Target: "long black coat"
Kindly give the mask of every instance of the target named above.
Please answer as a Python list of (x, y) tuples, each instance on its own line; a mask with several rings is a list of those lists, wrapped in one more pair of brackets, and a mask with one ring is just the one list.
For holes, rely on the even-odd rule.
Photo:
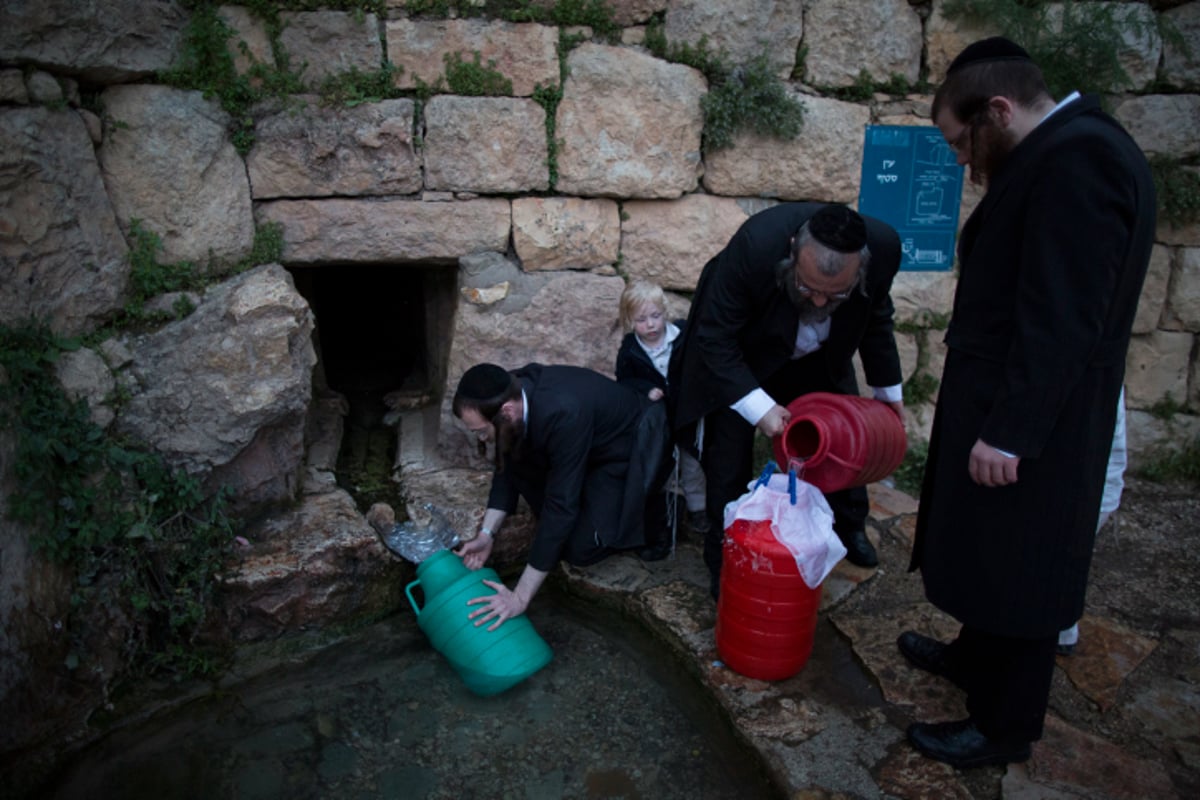
[(487, 506), (510, 513), (516, 510), (518, 495), (525, 497), (539, 519), (529, 558), (530, 565), (547, 572), (556, 565), (570, 536), (599, 536), (598, 545), (618, 549), (644, 544), (643, 514), (647, 493), (659, 482), (669, 440), (662, 404), (651, 404), (632, 390), (597, 372), (579, 367), (530, 364), (512, 373), (519, 379), (527, 401), (525, 444), (519, 457), (507, 459), (502, 470), (495, 471)]
[[(1106, 467), (1131, 328), (1153, 240), (1155, 220), (1154, 188), (1147, 162), (1133, 140), (1089, 98), (1071, 103), (1040, 124), (1014, 149), (962, 231), (959, 255), (961, 272), (946, 340), (948, 351), (931, 438), (912, 561), (921, 570), (928, 599), (961, 622), (995, 634), (1019, 637), (1046, 637), (1074, 623), (1081, 615)], [(1021, 457), (1016, 484), (992, 489), (975, 485), (967, 471), (969, 452), (977, 439)]]
[[(673, 424), (677, 430), (720, 408), (728, 407), (788, 366), (801, 363), (792, 359), (800, 314), (776, 280), (775, 266), (790, 255), (790, 242), (800, 226), (823, 206), (818, 203), (785, 203), (759, 212), (744, 223), (725, 248), (702, 269), (685, 331), (675, 344), (681, 351), (677, 377), (672, 369)], [(865, 216), (871, 256), (862, 293), (856, 290), (832, 315), (829, 337), (815, 354), (801, 361), (817, 365), (824, 374), (814, 383), (842, 393), (856, 393), (852, 356), (858, 351), (870, 386), (889, 386), (901, 383), (901, 371), (893, 333), (893, 306), (889, 292), (900, 263), (900, 242), (894, 230), (883, 222)], [(776, 402), (787, 404), (793, 397), (775, 397)]]

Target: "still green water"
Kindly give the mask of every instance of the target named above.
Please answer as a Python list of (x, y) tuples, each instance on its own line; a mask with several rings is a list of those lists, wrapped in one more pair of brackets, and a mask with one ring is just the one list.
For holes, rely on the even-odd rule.
[(567, 798), (685, 798), (692, 800), (778, 796), (759, 771), (757, 759), (739, 744), (695, 681), (635, 623), (594, 614), (577, 600), (544, 590), (529, 617), (556, 655), (547, 667), (509, 691), (490, 699), (473, 696), (415, 625), (411, 614), (400, 614), (311, 655), (301, 663), (280, 668), (136, 726), (123, 728), (75, 757), (41, 796), (57, 798), (118, 798), (134, 800), (177, 798), (395, 798), (419, 800), (477, 798), (550, 799)]

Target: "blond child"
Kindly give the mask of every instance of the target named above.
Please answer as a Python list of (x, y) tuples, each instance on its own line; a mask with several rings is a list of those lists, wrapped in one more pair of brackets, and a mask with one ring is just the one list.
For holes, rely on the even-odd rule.
[[(652, 401), (661, 401), (669, 390), (667, 377), (671, 360), (677, 354), (674, 345), (681, 335), (684, 320), (672, 322), (667, 319), (664, 292), (658, 285), (645, 281), (636, 281), (628, 284), (619, 301), (619, 320), (625, 332), (616, 360), (615, 376), (618, 381), (644, 394)], [(700, 465), (695, 457), (677, 448), (675, 452), (676, 470), (674, 480), (668, 485), (667, 492), (682, 491), (687, 509), (689, 527), (702, 536), (709, 526), (705, 512), (705, 479)], [(673, 510), (675, 505), (669, 502), (668, 509)]]

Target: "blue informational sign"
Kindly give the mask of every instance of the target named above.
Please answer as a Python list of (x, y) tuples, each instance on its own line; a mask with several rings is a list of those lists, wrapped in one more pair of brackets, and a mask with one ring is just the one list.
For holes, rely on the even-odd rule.
[(949, 270), (953, 265), (964, 169), (956, 163), (955, 156), (935, 126), (867, 125), (858, 211), (888, 222), (898, 231), (902, 246), (902, 270)]

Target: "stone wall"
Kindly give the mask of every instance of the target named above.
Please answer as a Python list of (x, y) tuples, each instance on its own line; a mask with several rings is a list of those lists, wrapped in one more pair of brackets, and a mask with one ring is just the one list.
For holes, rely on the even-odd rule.
[[(124, 240), (134, 220), (163, 238), (163, 260), (235, 260), (249, 252), (255, 224), (281, 223), (286, 266), (346, 264), (455, 265), (465, 256), (492, 252), (508, 263), (485, 270), (458, 265), (461, 296), (451, 341), (438, 344), (447, 361), (435, 371), (449, 385), (468, 364), (488, 358), (510, 365), (530, 359), (575, 362), (608, 371), (616, 348), (615, 302), (625, 278), (654, 279), (685, 302), (705, 262), (747, 216), (777, 200), (857, 201), (865, 124), (928, 124), (928, 95), (889, 96), (851, 103), (832, 96), (861, 77), (939, 81), (950, 58), (988, 28), (967, 28), (943, 14), (944, 0), (702, 2), (698, 0), (623, 0), (609, 4), (622, 29), (617, 44), (573, 28), (578, 43), (562, 54), (556, 26), (487, 19), (410, 17), (399, 0), (386, 3), (386, 13), (284, 12), (278, 46), (310, 91), (330, 76), (396, 65), (396, 86), (407, 91), (442, 79), (444, 55), (474, 55), (512, 81), (512, 97), (407, 97), (330, 108), (313, 95), (255, 113), (255, 144), (243, 158), (231, 146), (227, 114), (200, 93), (154, 84), (154, 75), (176, 61), (188, 15), (177, 3), (115, 3), (103, 16), (61, 1), (6, 9), (0, 23), (0, 97), (7, 172), (17, 179), (4, 195), (4, 265), (18, 278), (0, 288), (0, 321), (12, 322), (36, 313), (67, 334), (91, 330), (125, 301)], [(1162, 226), (1128, 362), (1132, 450), (1139, 455), (1200, 428), (1196, 334), (1200, 329), (1200, 226)], [(764, 50), (806, 112), (803, 131), (791, 142), (744, 134), (724, 151), (701, 150), (706, 80), (698, 70), (654, 57), (641, 43), (653, 16), (672, 44), (707, 44), (737, 64)], [(1200, 63), (1155, 33), (1130, 34), (1120, 57), (1131, 85), (1113, 88), (1110, 106), (1147, 152), (1194, 160), (1199, 155)], [(894, 287), (906, 373), (939, 374), (940, 333), (920, 330), (931, 317), (949, 312), (953, 273), (905, 272)], [(233, 33), (227, 45), (242, 69), (277, 65), (265, 24), (246, 8), (231, 5), (219, 9)], [(1160, 13), (1192, 44), (1200, 39), (1200, 3), (1127, 3), (1131, 19), (1153, 23)], [(561, 89), (549, 139), (545, 105), (531, 99), (538, 87)], [(909, 434), (926, 438), (931, 404), (913, 406)], [(441, 447), (453, 459), (469, 452), (457, 431), (447, 425)], [(1172, 404), (1186, 412), (1168, 424), (1146, 411)], [(980, 195), (968, 186), (961, 211), (964, 220)], [(80, 87), (99, 101), (83, 110)]]
[[(486, 359), (512, 367), (534, 359), (611, 370), (621, 333), (615, 325), (617, 300), (627, 278), (648, 278), (667, 287), (672, 315), (683, 315), (701, 269), (746, 218), (776, 201), (857, 201), (865, 124), (928, 124), (929, 95), (878, 95), (855, 103), (834, 96), (860, 77), (940, 80), (949, 61), (965, 44), (993, 30), (965, 28), (943, 14), (944, 0), (609, 0), (620, 34), (610, 39), (544, 24), (409, 16), (402, 0), (373, 4), (376, 13), (287, 12), (274, 47), (266, 24), (244, 7), (222, 6), (219, 13), (232, 31), (228, 49), (242, 72), (258, 65), (299, 69), (303, 93), (254, 109), (254, 145), (242, 155), (229, 134), (237, 123), (210, 96), (162, 84), (156, 77), (180, 58), (189, 16), (182, 2), (44, 0), (0, 6), (0, 325), (41, 318), (63, 335), (89, 334), (114, 318), (129, 298), (131, 229), (136, 225), (162, 238), (161, 262), (188, 260), (217, 269), (246, 257), (261, 225), (281, 225), (284, 267), (333, 269), (360, 264), (453, 271), (457, 307), (428, 329), (438, 332), (434, 395), (443, 397), (468, 365)], [(365, 585), (383, 572), (372, 532), (330, 478), (344, 406), (313, 386), (312, 322), (287, 273), (274, 264), (210, 287), (192, 319), (148, 337), (122, 337), (76, 355), (62, 372), (65, 386), (93, 402), (97, 423), (146, 441), (193, 474), (235, 486), (244, 507), (260, 513), (297, 501), (257, 528), (267, 565), (234, 586), (246, 637), (362, 611), (369, 601), (336, 581), (343, 574)], [(1200, 431), (1200, 222), (1161, 226), (1127, 361), (1133, 462), (1161, 446), (1176, 446)], [(1199, 1), (1124, 4), (1138, 20), (1169, 19), (1191, 45), (1190, 53), (1154, 34), (1129, 37), (1121, 56), (1132, 85), (1112, 88), (1111, 106), (1145, 151), (1195, 162), (1200, 155), (1200, 5)], [(740, 64), (762, 52), (806, 111), (803, 131), (789, 142), (744, 133), (725, 151), (702, 151), (704, 74), (656, 57), (642, 44), (652, 17), (675, 45), (707, 43)], [(52, 639), (62, 575), (45, 573), (26, 549), (28, 534), (0, 518), (6, 543), (0, 576), (0, 697), (26, 719), (51, 718), (72, 701), (12, 704), (13, 697), (53, 697), (35, 676), (30, 642)], [(948, 313), (954, 289), (953, 272), (905, 272), (894, 285), (904, 374), (940, 375), (942, 334), (928, 323)], [(475, 55), (512, 81), (510, 97), (472, 97), (415, 91), (442, 78), (444, 55)], [(404, 97), (327, 107), (315, 93), (324, 78), (377, 71), (390, 62)], [(451, 466), (478, 466), (470, 441), (441, 408), (420, 433)], [(932, 404), (911, 406), (910, 437), (926, 438)], [(550, 120), (538, 89), (562, 91)], [(104, 407), (116, 384), (129, 398), (123, 410)], [(981, 196), (969, 187), (961, 203), (963, 220)], [(0, 436), (0, 468), (9, 463), (13, 445)], [(297, 574), (306, 590), (282, 588), (282, 576)], [(1150, 411), (1171, 404), (1182, 410), (1167, 421)], [(0, 513), (13, 486), (0, 474)], [(303, 529), (303, 541), (280, 542), (293, 529)]]

